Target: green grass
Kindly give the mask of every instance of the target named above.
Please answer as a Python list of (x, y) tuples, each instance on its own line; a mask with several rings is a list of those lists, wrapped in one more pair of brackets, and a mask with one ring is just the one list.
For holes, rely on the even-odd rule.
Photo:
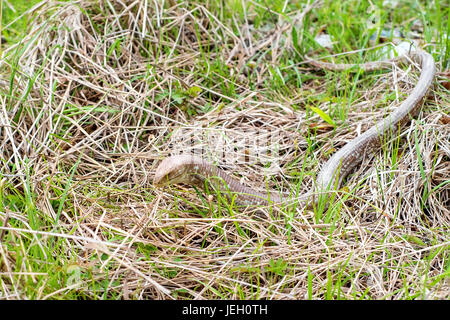
[(2, 1), (2, 5), (3, 9), (2, 14), (2, 35), (7, 42), (12, 43), (18, 42), (24, 35), (31, 20), (30, 16), (25, 14), (26, 12), (41, 1), (37, 0), (15, 0), (13, 1), (9, 1), (10, 6), (6, 2)]
[[(149, 13), (146, 38), (118, 31), (131, 29), (136, 7), (117, 21), (111, 18), (121, 7), (82, 4), (83, 25), (96, 40), (90, 47), (89, 38), (39, 50), (38, 59), (29, 60), (36, 40), (71, 29), (41, 15), (26, 15), (10, 23), (39, 2), (15, 0), (14, 10), (3, 3), (2, 28), (4, 60), (0, 72), (11, 85), (1, 89), (0, 97), (8, 116), (9, 130), (0, 128), (7, 144), (14, 140), (16, 151), (3, 147), (0, 163), (0, 226), (8, 228), (0, 230), (0, 298), (55, 299), (84, 299), (163, 298), (256, 299), (428, 299), (430, 292), (448, 300), (445, 287), (450, 273), (448, 220), (442, 207), (449, 203), (445, 124), (428, 122), (448, 114), (449, 94), (443, 85), (446, 75), (440, 75), (421, 115), (407, 132), (387, 136), (382, 150), (346, 179), (346, 185), (311, 211), (294, 205), (281, 208), (256, 209), (239, 207), (227, 192), (177, 187), (157, 191), (149, 182), (159, 159), (166, 155), (178, 123), (233, 130), (279, 126), (286, 140), (281, 151), (283, 157), (280, 174), (260, 176), (262, 166), (248, 165), (232, 167), (237, 177), (252, 185), (265, 185), (267, 190), (306, 192), (324, 161), (356, 134), (357, 124), (367, 125), (386, 114), (383, 110), (390, 102), (403, 100), (409, 84), (395, 82), (391, 71), (340, 73), (314, 70), (304, 63), (306, 55), (316, 58), (354, 50), (358, 52), (333, 58), (337, 62), (362, 63), (376, 58), (376, 52), (360, 50), (370, 47), (369, 38), (382, 27), (388, 29), (399, 28), (405, 36), (416, 29), (417, 19), (425, 26), (419, 33), (442, 71), (449, 67), (449, 7), (446, 1), (399, 1), (397, 8), (390, 8), (379, 1), (327, 1), (304, 16), (301, 24), (282, 32), (280, 37), (251, 54), (226, 60), (238, 40), (247, 36), (243, 27), (250, 20), (253, 48), (272, 35), (269, 31), (294, 22), (295, 13), (304, 8), (305, 1), (271, 1), (269, 11), (265, 0), (180, 2), (180, 10), (192, 12), (181, 25), (166, 5), (162, 21)], [(330, 50), (321, 47), (314, 39), (321, 31), (329, 34), (334, 42)], [(47, 21), (41, 32), (28, 36), (32, 24)], [(149, 278), (170, 289), (168, 295), (149, 282)], [(52, 65), (65, 52), (60, 70)], [(300, 126), (287, 111), (301, 116)], [(135, 32), (145, 30), (139, 19)], [(30, 61), (34, 62), (33, 74), (28, 74)], [(78, 57), (65, 49), (82, 52)], [(49, 14), (66, 4), (60, 2)], [(367, 25), (373, 17), (377, 24)], [(20, 43), (14, 51), (7, 48)]]

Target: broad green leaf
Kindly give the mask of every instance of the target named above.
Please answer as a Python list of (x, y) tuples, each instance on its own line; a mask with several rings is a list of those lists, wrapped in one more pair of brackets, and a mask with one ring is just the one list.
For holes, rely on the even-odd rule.
[(331, 125), (335, 126), (335, 124), (333, 120), (324, 112), (320, 109), (316, 107), (310, 106), (309, 107), (312, 111), (316, 113), (325, 121)]

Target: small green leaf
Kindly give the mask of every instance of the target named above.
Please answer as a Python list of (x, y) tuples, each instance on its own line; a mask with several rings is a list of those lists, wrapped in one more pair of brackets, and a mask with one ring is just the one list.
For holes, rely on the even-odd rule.
[(186, 90), (186, 94), (193, 98), (197, 97), (202, 91), (202, 89), (201, 88), (197, 86), (193, 86)]
[(225, 104), (224, 103), (220, 103), (217, 108), (217, 112), (220, 112), (225, 106)]
[(177, 104), (182, 104), (185, 98), (185, 96), (181, 93), (175, 92), (177, 93), (173, 93), (171, 97), (173, 101), (174, 100)]
[(277, 260), (276, 261), (272, 258), (269, 262), (269, 266), (265, 268), (267, 272), (271, 272), (278, 275), (283, 276), (286, 274), (287, 264), (282, 258), (280, 258)]
[(333, 120), (324, 112), (320, 109), (312, 106), (309, 106), (309, 107), (312, 111), (316, 113), (325, 121), (331, 125), (335, 126), (335, 124)]
[(161, 93), (157, 94), (155, 98), (155, 102), (159, 102), (165, 98), (167, 98), (169, 94), (166, 92)]
[(406, 234), (401, 236), (404, 237), (402, 238), (411, 243), (414, 243), (422, 246), (426, 246), (426, 244), (419, 238), (415, 236)]
[(302, 53), (301, 52), (300, 46), (298, 38), (298, 33), (295, 27), (293, 27), (292, 30), (292, 42), (295, 49), (298, 53)]

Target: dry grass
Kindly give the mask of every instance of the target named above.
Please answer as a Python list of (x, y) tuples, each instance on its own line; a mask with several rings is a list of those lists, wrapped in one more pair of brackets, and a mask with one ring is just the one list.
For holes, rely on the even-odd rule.
[[(0, 282), (2, 298), (13, 298), (234, 299), (398, 299), (415, 298), (448, 299), (450, 195), (449, 180), (450, 157), (448, 92), (440, 85), (449, 79), (442, 71), (417, 121), (413, 121), (397, 136), (386, 142), (379, 154), (367, 158), (348, 180), (334, 205), (324, 212), (292, 208), (234, 208), (221, 197), (209, 197), (191, 188), (178, 186), (165, 190), (154, 189), (150, 183), (159, 160), (185, 147), (176, 142), (176, 130), (201, 138), (209, 131), (239, 140), (242, 135), (276, 136), (280, 152), (268, 155), (266, 170), (243, 149), (236, 151), (237, 157), (222, 166), (255, 188), (289, 191), (293, 186), (305, 191), (311, 188), (317, 169), (331, 153), (384, 116), (414, 87), (418, 73), (412, 68), (397, 68), (393, 72), (363, 75), (353, 79), (348, 75), (325, 74), (300, 62), (286, 66), (285, 57), (294, 54), (290, 29), (302, 26), (306, 14), (273, 15), (274, 24), (255, 26), (225, 17), (219, 6), (180, 3), (174, 6), (156, 7), (154, 3), (108, 0), (100, 3), (84, 1), (42, 6), (22, 43), (8, 47), (3, 54), (2, 71), (13, 81), (5, 86), (0, 102), (1, 184), (2, 193), (0, 249)], [(336, 116), (334, 129), (306, 107), (312, 104)], [(352, 89), (351, 105), (328, 97)], [(277, 73), (292, 76), (285, 86), (277, 86)], [(226, 155), (233, 154), (234, 144), (225, 144)], [(243, 12), (245, 22), (257, 13)], [(294, 75), (300, 73), (302, 81), (300, 89)], [(307, 7), (313, 11), (320, 3), (310, 3)]]

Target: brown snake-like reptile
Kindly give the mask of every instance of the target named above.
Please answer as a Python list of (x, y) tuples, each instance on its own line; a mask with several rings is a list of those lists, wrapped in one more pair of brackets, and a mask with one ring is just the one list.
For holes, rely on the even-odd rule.
[(399, 127), (409, 121), (420, 110), (421, 102), (431, 85), (435, 74), (435, 62), (431, 55), (421, 50), (418, 50), (391, 60), (370, 62), (358, 65), (350, 64), (334, 64), (310, 60), (306, 62), (318, 67), (331, 70), (340, 71), (352, 68), (357, 66), (364, 71), (371, 71), (392, 66), (393, 62), (400, 61), (421, 63), (422, 72), (418, 81), (411, 93), (394, 112), (377, 123), (368, 130), (348, 143), (331, 157), (322, 168), (317, 177), (313, 191), (299, 196), (294, 195), (286, 196), (271, 192), (262, 193), (244, 185), (231, 177), (222, 170), (202, 159), (191, 155), (176, 155), (164, 159), (157, 168), (154, 179), (154, 186), (161, 186), (181, 183), (205, 187), (205, 181), (208, 180), (213, 186), (218, 187), (224, 182), (228, 187), (228, 191), (236, 195), (235, 201), (240, 204), (247, 205), (251, 204), (256, 205), (287, 204), (289, 200), (310, 205), (318, 202), (320, 197), (315, 195), (325, 195), (338, 189), (342, 181), (356, 165), (362, 161), (364, 156), (378, 148), (388, 132), (398, 132)]

